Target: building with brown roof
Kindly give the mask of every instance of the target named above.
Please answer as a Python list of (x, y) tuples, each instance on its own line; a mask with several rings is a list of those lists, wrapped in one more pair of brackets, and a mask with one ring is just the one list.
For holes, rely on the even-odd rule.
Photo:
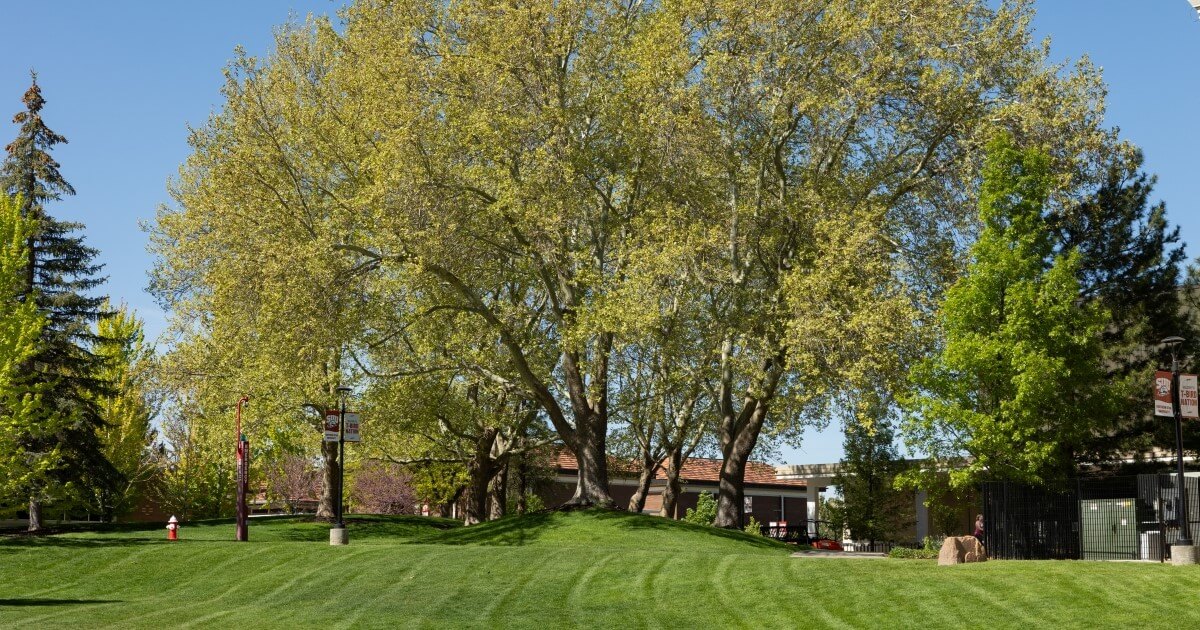
[[(817, 518), (816, 507), (819, 501), (819, 493), (826, 489), (805, 480), (781, 477), (774, 466), (764, 462), (752, 461), (747, 463), (744, 488), (746, 521), (752, 516), (762, 524), (785, 522), (800, 524), (807, 520)], [(721, 463), (719, 459), (693, 457), (686, 460), (681, 471), (682, 493), (677, 503), (675, 518), (683, 517), (687, 509), (696, 507), (700, 493), (717, 494)], [(556, 454), (556, 471), (554, 483), (544, 491), (542, 498), (547, 505), (560, 505), (573, 496), (578, 476), (578, 465), (573, 453), (564, 449)], [(611, 496), (619, 507), (627, 506), (637, 487), (638, 469), (632, 462), (609, 458), (609, 487)], [(666, 470), (660, 468), (650, 487), (643, 512), (657, 515), (661, 511), (663, 490), (666, 484)]]

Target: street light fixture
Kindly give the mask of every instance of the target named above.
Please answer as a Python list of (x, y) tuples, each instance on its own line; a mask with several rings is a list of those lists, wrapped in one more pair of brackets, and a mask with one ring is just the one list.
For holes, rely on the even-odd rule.
[(1199, 14), (1200, 12), (1200, 0), (1189, 0), (1189, 2), (1193, 9), (1195, 9)]
[[(1180, 406), (1178, 364), (1176, 351), (1178, 346), (1186, 340), (1181, 337), (1173, 336), (1162, 339), (1162, 344), (1167, 345), (1171, 353), (1172, 393), (1172, 409), (1175, 422), (1177, 466), (1177, 480), (1180, 529), (1180, 536), (1176, 544), (1189, 547), (1194, 544), (1191, 538), (1185, 481), (1182, 441), (1182, 422)], [(1200, 0), (1191, 0), (1194, 6), (1200, 5)]]

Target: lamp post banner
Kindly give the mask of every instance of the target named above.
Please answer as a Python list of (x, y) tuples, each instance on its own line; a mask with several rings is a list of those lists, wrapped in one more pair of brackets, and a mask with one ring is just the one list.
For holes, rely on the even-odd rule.
[(359, 433), (360, 414), (355, 412), (346, 412), (345, 417), (346, 425), (344, 438), (345, 442), (361, 442), (360, 431)]
[(1174, 417), (1172, 385), (1172, 373), (1169, 371), (1156, 371), (1154, 385), (1154, 415), (1159, 416)]
[(324, 429), (324, 442), (338, 442), (339, 436), (339, 410), (327, 410), (325, 414)]
[(1198, 399), (1198, 383), (1197, 375), (1183, 374), (1179, 375), (1180, 405), (1181, 417), (1195, 419), (1200, 417), (1200, 399)]

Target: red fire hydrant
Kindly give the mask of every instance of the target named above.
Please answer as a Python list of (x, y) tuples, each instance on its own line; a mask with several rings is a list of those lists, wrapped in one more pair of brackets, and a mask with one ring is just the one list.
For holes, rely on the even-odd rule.
[(177, 531), (179, 527), (177, 518), (173, 514), (170, 518), (166, 527), (168, 531), (168, 540), (173, 541), (178, 540), (178, 536)]

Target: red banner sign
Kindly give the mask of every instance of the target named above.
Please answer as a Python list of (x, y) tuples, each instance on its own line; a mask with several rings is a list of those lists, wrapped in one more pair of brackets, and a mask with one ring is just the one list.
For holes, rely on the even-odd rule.
[(324, 442), (338, 442), (339, 438), (339, 420), (340, 416), (339, 411), (335, 410), (326, 411), (324, 426)]
[(1154, 387), (1154, 415), (1161, 416), (1174, 417), (1173, 407), (1172, 374), (1168, 371), (1157, 371), (1155, 374)]

